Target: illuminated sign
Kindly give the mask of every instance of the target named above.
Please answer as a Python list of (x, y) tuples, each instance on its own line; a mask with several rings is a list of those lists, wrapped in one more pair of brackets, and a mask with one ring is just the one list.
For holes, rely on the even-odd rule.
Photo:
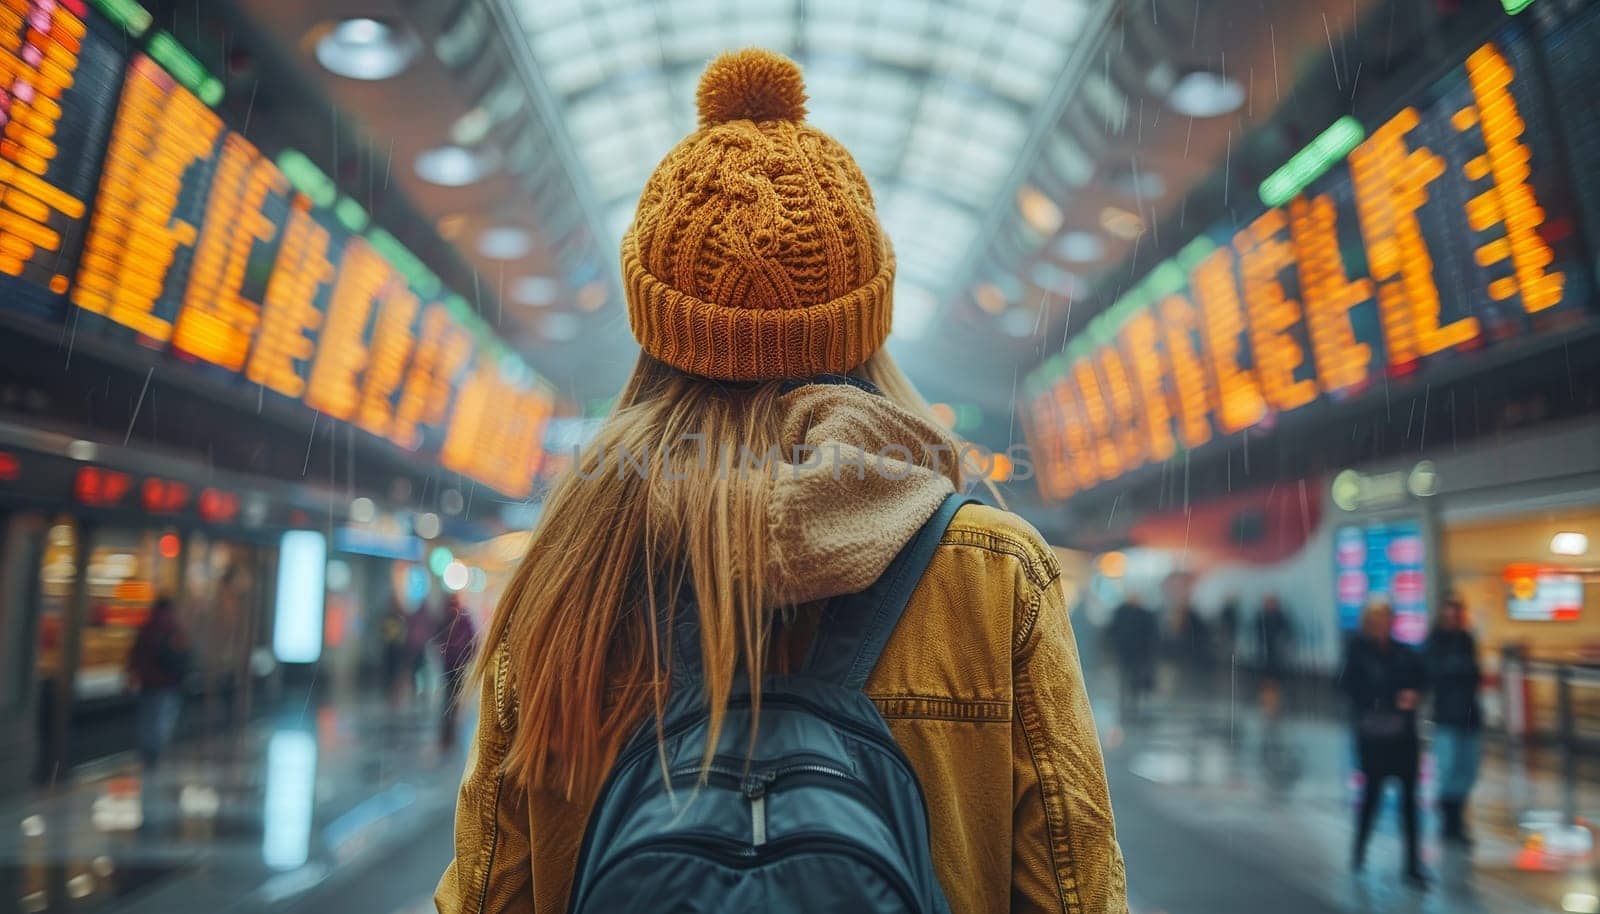
[(154, 514), (171, 514), (182, 510), (189, 504), (190, 490), (186, 484), (152, 477), (144, 480), (141, 486), (141, 505), (146, 512)]
[[(1456, 69), (1349, 148), (1344, 167), (1304, 185), (1300, 193), (1235, 228), (1221, 227), (1196, 239), (1117, 300), (1066, 348), (1028, 379), (1025, 427), (1036, 452), (1041, 493), (1058, 500), (1205, 443), (1324, 400), (1358, 396), (1383, 377), (1412, 374), (1434, 361), (1512, 338), (1532, 336), (1581, 321), (1587, 275), (1548, 131), (1529, 129), (1547, 118), (1541, 96), (1512, 62), (1525, 59), (1525, 45), (1492, 43), (1480, 46)], [(1336, 136), (1352, 140), (1360, 134), (1346, 126)]]
[(1340, 527), (1334, 535), (1335, 593), (1339, 623), (1342, 630), (1353, 631), (1359, 627), (1361, 612), (1368, 602), (1376, 598), (1387, 600), (1394, 612), (1393, 635), (1397, 640), (1411, 644), (1421, 643), (1427, 635), (1427, 611), (1426, 542), (1419, 522), (1411, 518), (1384, 522), (1375, 521), (1362, 526), (1349, 525)]
[(74, 490), (78, 501), (92, 507), (114, 507), (120, 504), (132, 487), (132, 478), (129, 474), (97, 467), (81, 467), (75, 477)]
[(22, 278), (26, 282), (4, 294), (7, 306), (43, 317), (60, 317), (60, 294), (68, 288), (69, 277), (64, 267), (74, 262), (88, 200), (95, 188), (93, 164), (110, 128), (123, 64), (106, 35), (89, 26), (86, 10), (79, 0), (12, 2), (0, 7), (0, 150), (0, 275)]
[[(512, 496), (527, 496), (542, 455), (543, 426), (555, 408), (554, 395), (426, 266), (389, 233), (371, 226), (355, 203), (329, 192), (332, 184), (302, 155), (287, 151), (273, 160), (225, 124), (207, 103), (221, 88), (170, 36), (155, 32), (146, 40), (151, 56), (118, 52), (125, 39), (76, 0), (18, 2), (0, 8), (0, 308), (73, 324), (74, 333), (96, 333), (172, 354), (222, 384), (247, 384), (441, 461), (443, 465)], [(105, 481), (96, 477), (81, 491), (102, 504)], [(165, 488), (148, 508), (169, 512)]]
[(278, 660), (287, 663), (314, 663), (320, 658), (323, 644), (324, 583), (327, 561), (327, 543), (323, 532), (312, 530), (289, 530), (280, 539), (273, 639), (273, 651)]
[(1514, 621), (1576, 621), (1581, 617), (1583, 606), (1583, 575), (1571, 571), (1520, 563), (1506, 566), (1503, 576), (1507, 587), (1507, 616)]

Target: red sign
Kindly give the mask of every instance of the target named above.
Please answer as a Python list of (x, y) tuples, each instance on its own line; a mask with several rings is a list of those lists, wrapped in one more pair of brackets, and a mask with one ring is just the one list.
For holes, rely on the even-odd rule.
[(146, 478), (141, 486), (141, 500), (146, 511), (155, 514), (169, 514), (178, 512), (188, 504), (190, 491), (188, 486), (179, 482), (163, 480), (156, 478)]
[(87, 466), (79, 469), (75, 482), (74, 491), (78, 500), (87, 505), (98, 507), (111, 507), (119, 504), (132, 486), (132, 479), (128, 474), (97, 467)]
[(213, 488), (205, 488), (200, 494), (198, 501), (198, 510), (201, 517), (206, 523), (231, 523), (238, 517), (240, 505), (239, 497), (234, 493)]

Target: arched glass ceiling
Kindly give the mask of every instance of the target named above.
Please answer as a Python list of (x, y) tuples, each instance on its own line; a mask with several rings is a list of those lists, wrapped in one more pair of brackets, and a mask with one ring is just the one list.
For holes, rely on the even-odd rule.
[[(536, 60), (562, 107), (568, 131), (617, 240), (631, 218), (635, 200), (652, 168), (673, 144), (695, 128), (695, 86), (705, 62), (721, 51), (757, 44), (797, 58), (805, 69), (811, 121), (847, 145), (873, 184), (882, 220), (896, 245), (901, 281), (936, 295), (945, 291), (976, 238), (981, 218), (1004, 187), (1030, 132), (1037, 108), (1050, 92), (1087, 21), (1089, 0), (1002, 2), (994, 0), (516, 0)], [(915, 315), (903, 314), (896, 329), (914, 331)], [(925, 302), (931, 296), (914, 291), (909, 298)]]

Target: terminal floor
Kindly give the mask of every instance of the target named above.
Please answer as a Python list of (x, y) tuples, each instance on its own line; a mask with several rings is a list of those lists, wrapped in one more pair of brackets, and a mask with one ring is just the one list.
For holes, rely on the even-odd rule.
[[(432, 909), (429, 894), (450, 853), (452, 807), (463, 753), (438, 750), (430, 711), (398, 712), (364, 701), (347, 708), (297, 709), (227, 739), (182, 744), (155, 774), (142, 776), (130, 762), (81, 773), (70, 783), (0, 804), (0, 912), (293, 912), (297, 914), (421, 914)], [(1433, 837), (1431, 801), (1425, 814), (1427, 864), (1437, 877), (1433, 889), (1419, 893), (1400, 882), (1398, 828), (1390, 808), (1381, 819), (1364, 874), (1348, 872), (1351, 808), (1348, 743), (1342, 724), (1325, 714), (1289, 714), (1269, 728), (1249, 702), (1217, 698), (1153, 703), (1141, 724), (1122, 725), (1113, 704), (1097, 704), (1134, 909), (1141, 914), (1310, 914), (1354, 912), (1466, 914), (1589, 910), (1600, 884), (1593, 853), (1558, 853), (1564, 845), (1591, 832), (1560, 827), (1568, 817), (1600, 821), (1600, 782), (1593, 759), (1565, 778), (1557, 753), (1509, 753), (1498, 739), (1491, 745), (1477, 797), (1478, 846), (1469, 854), (1444, 850)]]

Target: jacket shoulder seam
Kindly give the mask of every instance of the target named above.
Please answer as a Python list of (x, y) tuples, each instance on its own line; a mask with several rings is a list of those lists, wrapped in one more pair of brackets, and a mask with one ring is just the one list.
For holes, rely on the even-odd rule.
[(940, 542), (940, 546), (959, 545), (975, 547), (1016, 558), (1022, 566), (1031, 584), (1042, 588), (1052, 582), (1056, 575), (1050, 571), (1050, 564), (1041, 553), (1038, 545), (1010, 532), (987, 526), (976, 526), (964, 524), (952, 524), (946, 531)]

